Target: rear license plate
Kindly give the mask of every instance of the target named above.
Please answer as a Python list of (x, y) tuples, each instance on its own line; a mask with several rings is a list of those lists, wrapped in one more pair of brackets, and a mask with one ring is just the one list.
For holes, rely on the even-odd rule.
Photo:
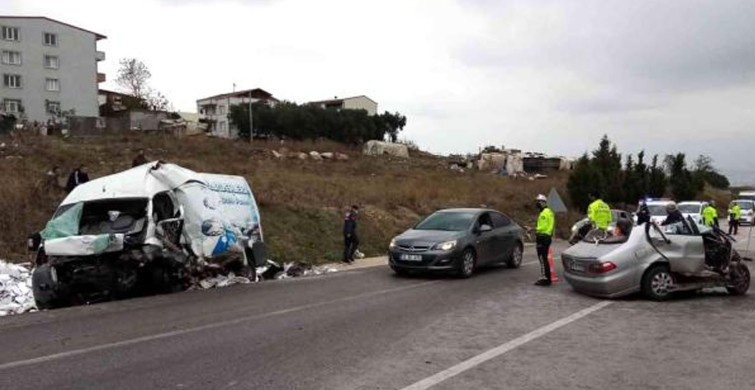
[(572, 271), (579, 272), (584, 272), (585, 270), (584, 266), (580, 264), (574, 263), (572, 263), (570, 267)]
[(407, 254), (401, 254), (400, 259), (404, 261), (420, 261), (422, 260), (422, 256), (421, 255)]

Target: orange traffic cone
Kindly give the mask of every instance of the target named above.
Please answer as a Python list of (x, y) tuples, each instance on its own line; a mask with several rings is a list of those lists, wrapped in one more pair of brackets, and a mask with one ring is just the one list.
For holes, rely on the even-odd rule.
[(550, 271), (550, 275), (551, 283), (555, 283), (558, 282), (558, 278), (555, 269), (554, 256), (554, 252), (552, 247), (550, 247), (549, 250), (548, 256), (548, 260)]

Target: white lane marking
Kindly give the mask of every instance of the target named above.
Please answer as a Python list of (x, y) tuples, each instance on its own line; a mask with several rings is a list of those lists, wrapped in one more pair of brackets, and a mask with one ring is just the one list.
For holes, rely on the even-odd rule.
[(84, 354), (104, 350), (127, 346), (145, 342), (178, 336), (190, 333), (198, 332), (241, 323), (248, 321), (261, 319), (305, 310), (333, 304), (346, 302), (354, 300), (382, 295), (421, 287), (442, 282), (442, 280), (434, 280), (397, 288), (381, 290), (322, 302), (299, 306), (281, 310), (238, 318), (199, 326), (130, 339), (99, 345), (52, 354), (39, 357), (16, 361), (0, 364), (0, 370), (15, 368), (37, 364)]
[(603, 301), (594, 305), (535, 330), (471, 358), (402, 389), (403, 390), (423, 390), (428, 389), (448, 379), (460, 374), (481, 364), (504, 354), (522, 345), (534, 340), (606, 307), (614, 302), (611, 301)]

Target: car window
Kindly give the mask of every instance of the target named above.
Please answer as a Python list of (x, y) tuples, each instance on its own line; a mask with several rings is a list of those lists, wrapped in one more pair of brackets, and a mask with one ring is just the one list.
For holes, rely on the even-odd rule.
[(478, 218), (476, 227), (480, 227), (483, 225), (487, 225), (493, 227), (493, 222), (490, 213), (484, 213)]
[(492, 213), (492, 220), (495, 228), (505, 227), (510, 225), (511, 223), (510, 219), (506, 216), (500, 213)]
[(459, 211), (441, 211), (431, 215), (414, 227), (415, 230), (430, 230), (453, 231), (463, 231), (469, 228), (474, 220), (475, 212)]

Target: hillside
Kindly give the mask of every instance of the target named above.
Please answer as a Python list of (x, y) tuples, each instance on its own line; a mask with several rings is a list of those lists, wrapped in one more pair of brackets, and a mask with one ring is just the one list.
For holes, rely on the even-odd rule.
[[(91, 179), (129, 168), (136, 151), (143, 147), (148, 158), (180, 164), (194, 170), (246, 176), (252, 186), (260, 207), (264, 233), (273, 259), (316, 263), (340, 259), (342, 248), (342, 214), (353, 203), (363, 206), (360, 225), (361, 250), (368, 255), (383, 254), (391, 237), (417, 222), (419, 218), (439, 208), (488, 206), (505, 211), (521, 224), (532, 224), (535, 214), (532, 200), (536, 194), (548, 192), (552, 186), (565, 195), (566, 174), (536, 181), (506, 178), (474, 171), (461, 173), (449, 170), (446, 159), (415, 152), (410, 160), (362, 156), (360, 149), (328, 142), (242, 142), (199, 137), (178, 139), (170, 136), (129, 134), (120, 136), (70, 139), (31, 137), (2, 138), (0, 175), (4, 180), (0, 193), (0, 257), (18, 261), (26, 258), (25, 241), (28, 234), (42, 229), (64, 195), (47, 193), (38, 189), (46, 171), (55, 165), (60, 166), (66, 176), (79, 163), (87, 164)], [(348, 161), (316, 161), (274, 157), (272, 151), (283, 148), (293, 152), (314, 150), (346, 153), (351, 157)], [(559, 231), (563, 234), (570, 224), (560, 220)]]

